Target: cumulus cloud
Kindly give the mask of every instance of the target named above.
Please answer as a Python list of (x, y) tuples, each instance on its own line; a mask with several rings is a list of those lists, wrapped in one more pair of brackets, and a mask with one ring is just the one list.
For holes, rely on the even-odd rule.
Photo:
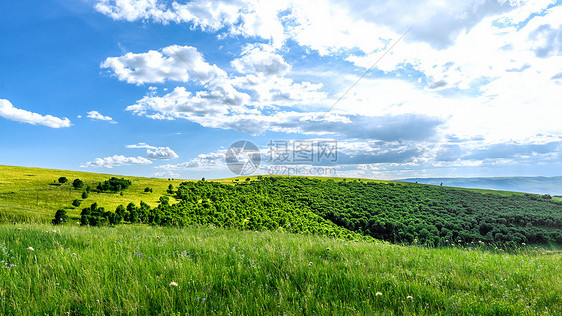
[(91, 111), (86, 114), (88, 114), (87, 117), (92, 119), (95, 120), (99, 120), (106, 121), (112, 124), (116, 124), (118, 123), (111, 118), (112, 117), (102, 115), (102, 114), (97, 111)]
[(176, 170), (206, 171), (228, 168), (227, 167), (225, 161), (225, 156), (226, 150), (218, 150), (220, 151), (205, 154), (201, 154), (194, 158), (186, 162), (178, 164), (170, 164), (162, 165), (155, 168), (169, 170), (167, 171)]
[(133, 149), (147, 149), (147, 157), (151, 159), (165, 160), (176, 159), (180, 157), (172, 150), (168, 147), (157, 147), (149, 145), (145, 143), (137, 143), (139, 144), (127, 145), (126, 144), (126, 148)]
[(168, 147), (160, 147), (153, 150), (149, 149), (147, 150), (147, 154), (148, 158), (153, 159), (158, 159), (165, 160), (176, 159), (180, 157), (173, 151), (173, 150)]
[(241, 57), (236, 59), (231, 62), (232, 66), (240, 73), (261, 74), (268, 76), (286, 74), (292, 67), (285, 61), (281, 55), (275, 53), (273, 47), (262, 44), (249, 44), (244, 50)]
[(189, 46), (172, 45), (164, 48), (158, 51), (152, 50), (145, 53), (140, 53), (136, 54), (130, 52), (122, 56), (116, 57), (108, 57), (99, 67), (108, 69), (121, 80), (133, 84), (156, 83), (161, 83), (167, 81), (187, 82), (191, 79), (201, 83), (205, 83), (220, 77), (225, 77), (226, 73), (215, 65), (211, 65), (205, 61), (202, 55), (198, 52), (196, 48)]
[(178, 23), (190, 23), (194, 26), (206, 31), (217, 31), (226, 28), (231, 35), (241, 35), (247, 37), (256, 37), (275, 40), (278, 44), (284, 40), (284, 29), (278, 14), (287, 7), (288, 0), (281, 0), (273, 2), (267, 1), (219, 0), (213, 1), (195, 0), (182, 4), (177, 2), (169, 3), (157, 0), (99, 0), (95, 6), (96, 10), (116, 20), (134, 21), (139, 20), (151, 20), (155, 22), (166, 24), (171, 22)]
[[(186, 119), (206, 127), (235, 130), (256, 135), (270, 131), (380, 141), (367, 155), (346, 155), (345, 160), (356, 165), (366, 163), (362, 172), (394, 171), (392, 163), (399, 163), (405, 168), (430, 168), (479, 166), (521, 161), (532, 156), (549, 159), (559, 146), (529, 139), (535, 135), (562, 135), (562, 127), (557, 121), (562, 114), (558, 101), (562, 82), (562, 6), (554, 6), (552, 0), (462, 0), (449, 3), (428, 0), (405, 4), (401, 1), (348, 1), (320, 0), (300, 1), (220, 0), (209, 2), (196, 0), (183, 4), (152, 0), (135, 1), (121, 0), (99, 0), (97, 10), (115, 19), (131, 21), (144, 20), (161, 23), (188, 23), (193, 27), (227, 36), (253, 37), (259, 44), (244, 44), (241, 54), (230, 62), (233, 71), (229, 74), (206, 61), (194, 48), (173, 46), (189, 51), (203, 74), (211, 80), (203, 91), (181, 86), (160, 96), (155, 89), (126, 109), (134, 114), (162, 120)], [(187, 83), (196, 79), (190, 69), (176, 70), (181, 62), (172, 49), (165, 49), (107, 59), (102, 66), (110, 70), (121, 80), (135, 84), (172, 81)], [(338, 70), (343, 58), (360, 69), (368, 69), (402, 33), (414, 23), (415, 28), (376, 67), (375, 78), (367, 76), (325, 117), (320, 109), (329, 107), (358, 77)], [(288, 63), (285, 57), (302, 50), (308, 55), (321, 56), (331, 63), (329, 71), (319, 70), (317, 77), (298, 63)], [(209, 160), (192, 160), (183, 167), (210, 165)], [(294, 68), (308, 81), (296, 82)]]
[(25, 110), (14, 107), (11, 102), (5, 99), (0, 99), (0, 116), (9, 120), (25, 123), (33, 125), (40, 125), (49, 127), (54, 128), (59, 128), (70, 127), (72, 122), (67, 118), (60, 118), (49, 115), (43, 115), (35, 113)]
[(152, 177), (159, 178), (166, 178), (171, 179), (169, 178), (176, 179), (180, 177), (180, 174), (172, 172), (173, 171), (166, 171), (162, 172), (157, 172), (152, 175)]
[(114, 155), (114, 156), (102, 158), (97, 158), (92, 161), (87, 162), (81, 165), (80, 168), (97, 167), (101, 167), (110, 169), (116, 166), (135, 165), (143, 165), (152, 164), (152, 161), (140, 156), (134, 157), (126, 157), (122, 155)]

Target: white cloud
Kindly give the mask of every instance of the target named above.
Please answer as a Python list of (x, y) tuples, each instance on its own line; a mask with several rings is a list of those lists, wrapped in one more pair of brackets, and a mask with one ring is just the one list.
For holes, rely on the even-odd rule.
[(160, 159), (165, 160), (176, 159), (180, 157), (173, 151), (173, 150), (168, 147), (160, 147), (153, 150), (149, 149), (147, 149), (147, 154), (148, 158), (153, 159)]
[(290, 71), (291, 67), (283, 58), (281, 55), (275, 53), (273, 47), (262, 44), (251, 44), (246, 46), (240, 58), (236, 59), (231, 62), (232, 66), (240, 73), (261, 74), (268, 76), (274, 76), (283, 75)]
[(156, 149), (159, 147), (152, 146), (145, 143), (137, 143), (139, 144), (127, 145), (126, 144), (126, 148), (133, 149)]
[(112, 124), (116, 124), (118, 123), (111, 118), (112, 117), (102, 115), (102, 114), (97, 111), (91, 111), (86, 114), (88, 114), (87, 117), (92, 119), (95, 120), (99, 120), (106, 121)]
[(226, 150), (218, 150), (220, 151), (205, 154), (201, 154), (194, 158), (186, 162), (178, 164), (168, 164), (156, 167), (156, 168), (168, 170), (168, 171), (175, 170), (207, 171), (216, 170), (226, 169), (225, 156)]
[(167, 179), (165, 178), (171, 179), (169, 178), (176, 179), (180, 177), (180, 174), (172, 172), (173, 171), (166, 171), (164, 172), (157, 172), (152, 175), (152, 177), (158, 178), (162, 178)]
[(243, 103), (243, 100), (247, 98), (245, 95), (237, 92), (232, 93), (228, 98), (224, 99), (219, 95), (214, 92), (201, 91), (194, 93), (188, 91), (183, 87), (176, 87), (173, 91), (161, 97), (149, 94), (136, 102), (136, 104), (127, 107), (126, 110), (138, 115), (157, 114), (157, 116), (153, 116), (154, 119), (170, 119), (188, 117), (191, 115), (218, 115), (227, 113), (229, 109), (228, 106), (232, 106)]
[(189, 23), (205, 31), (218, 31), (226, 28), (231, 35), (239, 35), (247, 37), (258, 37), (266, 39), (272, 39), (277, 43), (281, 43), (284, 39), (284, 29), (279, 17), (279, 13), (288, 6), (289, 1), (281, 0), (273, 2), (269, 1), (217, 0), (211, 2), (204, 0), (194, 0), (184, 4), (174, 2), (170, 5), (158, 0), (99, 0), (94, 8), (100, 12), (114, 19), (130, 21), (143, 20), (150, 20), (160, 23)]
[(211, 65), (205, 61), (202, 55), (198, 52), (196, 48), (189, 46), (183, 46), (173, 45), (164, 48), (158, 51), (151, 50), (145, 53), (136, 54), (131, 52), (119, 57), (110, 57), (101, 63), (100, 67), (109, 69), (122, 81), (134, 84), (155, 83), (162, 83), (167, 80), (171, 81), (186, 82), (193, 80), (202, 84), (226, 76), (226, 73), (215, 65)]
[(0, 116), (9, 120), (30, 124), (35, 125), (41, 125), (53, 128), (59, 128), (70, 127), (72, 122), (67, 118), (60, 118), (49, 115), (43, 115), (35, 113), (25, 110), (14, 107), (11, 102), (5, 99), (0, 99)]
[[(270, 45), (246, 43), (241, 54), (230, 63), (235, 72), (230, 74), (220, 70), (207, 91), (192, 92), (182, 86), (160, 97), (154, 90), (126, 110), (155, 119), (186, 119), (206, 127), (236, 130), (258, 135), (266, 131), (323, 135), (379, 140), (390, 143), (400, 139), (414, 139), (415, 134), (423, 135), (419, 141), (423, 154), (416, 157), (410, 168), (434, 167), (432, 160), (439, 148), (458, 142), (467, 150), (475, 151), (502, 143), (535, 144), (537, 135), (552, 137), (562, 134), (562, 128), (557, 120), (562, 114), (558, 101), (562, 84), (562, 6), (549, 7), (554, 0), (463, 0), (452, 2), (430, 0), (407, 3), (387, 0), (375, 1), (359, 0), (339, 2), (330, 0), (288, 1), (193, 1), (186, 4), (166, 5), (156, 0), (137, 2), (136, 6), (129, 1), (102, 1), (98, 10), (116, 19), (182, 23), (187, 22), (206, 31), (220, 32), (219, 36), (252, 36), (270, 41)], [(118, 57), (124, 67), (110, 67), (121, 80), (134, 83), (174, 81), (187, 82), (192, 75), (187, 70), (180, 74), (168, 70), (178, 59), (162, 51)], [(367, 76), (324, 119), (319, 107), (327, 108), (357, 79), (357, 75), (337, 73), (343, 58), (360, 69), (369, 68), (402, 33), (415, 22), (416, 27), (377, 66), (385, 75), (377, 79)], [(295, 43), (307, 52), (316, 51), (330, 62), (331, 75), (317, 76), (317, 80), (297, 82), (291, 77), (296, 69), (302, 74), (308, 72), (304, 66), (287, 62), (284, 57), (295, 52), (292, 48)], [(379, 150), (379, 154), (415, 154), (418, 147), (393, 148)], [(464, 166), (485, 165), (488, 161), (453, 162)], [(224, 100), (226, 94), (235, 101), (230, 108)], [(165, 70), (157, 73), (148, 60)], [(439, 162), (440, 166), (455, 167), (452, 162)], [(203, 161), (195, 160), (186, 165), (198, 166)], [(424, 143), (431, 138), (433, 147)], [(392, 173), (393, 165), (384, 169)]]
[(175, 159), (180, 158), (173, 150), (168, 147), (157, 147), (149, 145), (145, 143), (139, 143), (132, 145), (126, 145), (126, 148), (133, 149), (147, 149), (147, 157), (151, 159), (160, 159), (164, 160)]
[(111, 168), (116, 166), (135, 165), (133, 164), (143, 165), (152, 164), (151, 161), (143, 157), (137, 156), (139, 157), (126, 157), (122, 155), (114, 155), (114, 156), (102, 158), (97, 158), (91, 161), (85, 163), (80, 166), (81, 168), (96, 167)]

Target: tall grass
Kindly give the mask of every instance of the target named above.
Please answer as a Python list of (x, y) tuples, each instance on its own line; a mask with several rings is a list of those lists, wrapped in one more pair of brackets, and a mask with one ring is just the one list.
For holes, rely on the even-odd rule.
[(70, 225), (58, 227), (41, 224), (11, 225), (0, 226), (0, 314), (9, 315), (47, 314), (54, 315), (101, 315), (105, 314), (170, 315), (216, 314), (223, 315), (266, 315), (271, 314), (302, 315), (331, 314), (340, 315), (411, 314), (529, 315), (542, 313), (559, 314), (562, 310), (560, 269), (562, 254), (541, 250), (519, 250), (512, 254), (454, 247), (437, 249), (398, 246), (385, 243), (347, 242), (321, 237), (286, 234), (278, 232), (258, 232), (203, 228), (178, 229), (157, 227), (123, 226), (112, 228), (87, 228)]

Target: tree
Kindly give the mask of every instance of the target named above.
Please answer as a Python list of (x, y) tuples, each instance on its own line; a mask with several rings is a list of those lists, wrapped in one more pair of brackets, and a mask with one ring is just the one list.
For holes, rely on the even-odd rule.
[(84, 186), (84, 182), (83, 181), (79, 179), (75, 179), (72, 184), (75, 189), (80, 189)]
[(167, 196), (161, 196), (159, 200), (159, 203), (162, 205), (168, 205), (169, 203), (169, 197)]
[(68, 221), (68, 217), (65, 210), (61, 209), (56, 212), (55, 217), (52, 222), (54, 225), (58, 225), (64, 223)]
[(69, 182), (67, 181), (69, 180), (65, 177), (60, 177), (58, 180), (59, 183), (62, 184)]
[(115, 178), (117, 177), (113, 177), (108, 180), (98, 184), (97, 189), (100, 191), (105, 191), (118, 192), (126, 189), (132, 184), (130, 180), (127, 180), (123, 178), (121, 179)]
[(81, 205), (81, 201), (77, 199), (75, 199), (72, 203), (73, 206), (75, 207), (79, 207)]
[(87, 199), (88, 197), (88, 192), (86, 191), (85, 190), (82, 194), (82, 199)]
[(168, 187), (167, 193), (169, 194), (173, 194), (174, 193), (173, 186), (171, 183)]

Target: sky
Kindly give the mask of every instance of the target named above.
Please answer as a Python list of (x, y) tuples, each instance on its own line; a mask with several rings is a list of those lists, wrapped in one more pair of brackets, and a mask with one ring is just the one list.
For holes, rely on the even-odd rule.
[[(199, 0), (185, 1), (147, 0), (22, 0), (0, 2), (0, 164), (139, 176), (188, 179), (233, 177), (236, 173), (310, 175), (391, 179), (430, 177), (562, 176), (562, 1), (542, 0), (349, 0)], [(232, 158), (239, 163), (255, 162), (249, 168), (232, 168)]]

